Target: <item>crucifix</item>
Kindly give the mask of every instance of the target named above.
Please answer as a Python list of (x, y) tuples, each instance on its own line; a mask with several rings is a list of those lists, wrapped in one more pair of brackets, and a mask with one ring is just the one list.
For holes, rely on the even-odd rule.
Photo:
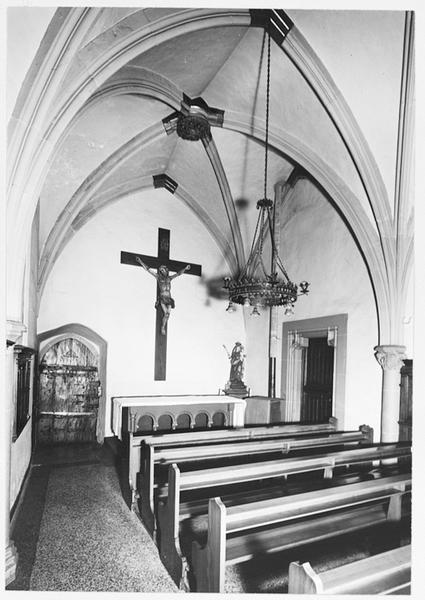
[[(158, 228), (158, 255), (155, 257), (123, 251), (121, 253), (121, 263), (136, 266), (141, 266), (157, 279), (156, 316), (155, 357), (155, 371), (154, 380), (163, 382), (166, 378), (167, 329), (168, 320), (170, 309), (174, 307), (174, 302), (171, 297), (170, 290), (170, 283), (176, 276), (184, 274), (201, 276), (201, 265), (182, 262), (170, 259), (170, 230)], [(168, 276), (169, 271), (174, 271), (175, 275)], [(157, 273), (152, 272), (151, 269), (156, 269)]]

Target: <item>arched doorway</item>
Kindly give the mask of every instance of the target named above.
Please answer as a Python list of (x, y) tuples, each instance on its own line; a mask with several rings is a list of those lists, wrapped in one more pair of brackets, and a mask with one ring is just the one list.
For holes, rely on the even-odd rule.
[(39, 368), (39, 392), (36, 413), (36, 439), (38, 444), (89, 442), (96, 440), (96, 435), (99, 405), (99, 399), (101, 391), (99, 376), (99, 355), (94, 346), (86, 344), (81, 340), (70, 335), (47, 347), (42, 356)]

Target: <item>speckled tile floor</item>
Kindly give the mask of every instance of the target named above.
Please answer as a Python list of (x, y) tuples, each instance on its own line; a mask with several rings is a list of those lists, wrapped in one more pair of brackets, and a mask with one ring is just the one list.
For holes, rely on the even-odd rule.
[(122, 497), (114, 457), (104, 449), (93, 446), (76, 447), (68, 451), (64, 448), (42, 449), (34, 455), (33, 466), (27, 488), (12, 535), (18, 550), (19, 558), (17, 577), (7, 590), (138, 592), (174, 592), (178, 591), (159, 559), (156, 548), (135, 514), (129, 511)]

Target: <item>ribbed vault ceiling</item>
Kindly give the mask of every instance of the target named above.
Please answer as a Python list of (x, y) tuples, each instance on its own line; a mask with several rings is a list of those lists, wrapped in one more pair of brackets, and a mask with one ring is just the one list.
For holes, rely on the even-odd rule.
[[(215, 227), (230, 241), (236, 237), (231, 213), (238, 215), (238, 226), (246, 251), (257, 217), (256, 202), (263, 194), (264, 152), (262, 140), (264, 135), (266, 64), (263, 29), (226, 26), (188, 33), (157, 45), (120, 68), (102, 88), (108, 92), (100, 94), (81, 111), (65, 135), (48, 172), (40, 199), (40, 251), (50, 248), (58, 223), (82, 221), (83, 216), (96, 211), (96, 196), (113, 198), (137, 187), (139, 181), (144, 185), (153, 175), (164, 173), (176, 181), (199, 209), (200, 219), (205, 214), (210, 233)], [(282, 50), (272, 41), (270, 128), (276, 139), (295, 141), (327, 161), (358, 198), (369, 216), (370, 212), (356, 171), (339, 135), (312, 90)], [(217, 152), (213, 163), (202, 142), (191, 142), (178, 139), (176, 132), (166, 133), (161, 121), (177, 110), (184, 93), (191, 98), (201, 96), (210, 106), (224, 111), (224, 127), (212, 127), (213, 144)], [(285, 155), (275, 147), (269, 155), (268, 195), (272, 196), (275, 183), (286, 181), (297, 163), (289, 154)], [(86, 43), (95, 44), (96, 37), (111, 26), (112, 21), (129, 14), (129, 9), (123, 9), (97, 22)], [(127, 156), (126, 150), (135, 138), (145, 133), (149, 139), (143, 141)], [(242, 123), (244, 132), (226, 128), (226, 118)], [(222, 173), (220, 183), (217, 178), (218, 170)], [(149, 17), (154, 18), (160, 13), (151, 13)], [(156, 127), (155, 135), (147, 134)]]

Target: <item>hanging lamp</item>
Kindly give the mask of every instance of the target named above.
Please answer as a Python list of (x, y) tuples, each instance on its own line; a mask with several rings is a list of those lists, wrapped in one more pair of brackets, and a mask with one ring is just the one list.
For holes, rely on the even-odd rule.
[[(276, 248), (274, 226), (274, 203), (267, 196), (268, 157), (269, 135), (270, 77), (270, 69), (271, 43), (269, 27), (269, 23), (267, 29), (267, 61), (266, 116), (265, 153), (264, 168), (264, 197), (257, 201), (258, 217), (249, 257), (244, 267), (235, 278), (228, 277), (224, 278), (224, 286), (228, 293), (229, 301), (227, 312), (233, 312), (236, 308), (235, 304), (253, 307), (251, 315), (259, 315), (261, 307), (281, 306), (285, 307), (285, 314), (292, 314), (295, 303), (299, 295), (304, 295), (308, 293), (309, 284), (305, 280), (298, 285), (291, 282)], [(271, 252), (271, 270), (267, 270), (264, 263), (263, 254), (264, 245), (268, 236), (270, 236)]]

